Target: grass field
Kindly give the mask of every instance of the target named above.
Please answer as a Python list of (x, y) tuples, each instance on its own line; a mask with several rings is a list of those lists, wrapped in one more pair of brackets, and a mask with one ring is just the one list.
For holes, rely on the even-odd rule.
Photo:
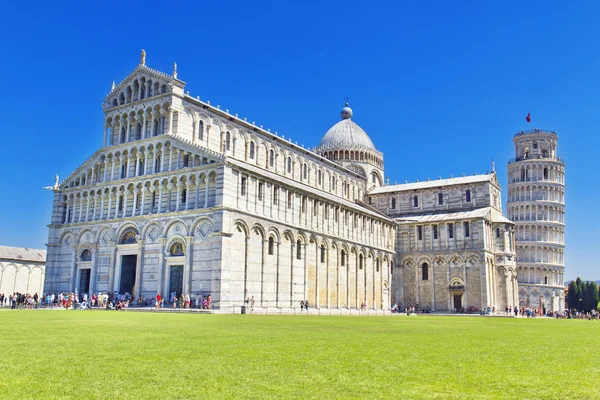
[(600, 398), (598, 375), (600, 362), (595, 355), (600, 343), (600, 322), (581, 320), (533, 320), (467, 317), (335, 317), (129, 313), (109, 311), (8, 311), (0, 311), (0, 398), (156, 399), (273, 398), (316, 399), (339, 398), (536, 398)]

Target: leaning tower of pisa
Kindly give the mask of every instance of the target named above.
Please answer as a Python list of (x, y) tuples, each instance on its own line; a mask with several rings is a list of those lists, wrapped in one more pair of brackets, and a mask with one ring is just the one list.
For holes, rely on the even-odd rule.
[(555, 132), (541, 129), (536, 129), (529, 131), (521, 131), (514, 135), (515, 158), (508, 162), (508, 197), (507, 210), (508, 218), (516, 223), (516, 243), (519, 295), (519, 307), (541, 308), (553, 311), (562, 311), (564, 307), (564, 263), (565, 167), (564, 160), (558, 157), (557, 152), (558, 137)]

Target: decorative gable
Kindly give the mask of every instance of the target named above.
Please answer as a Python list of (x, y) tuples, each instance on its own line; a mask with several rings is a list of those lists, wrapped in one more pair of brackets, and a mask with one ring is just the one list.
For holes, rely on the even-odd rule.
[(147, 67), (145, 63), (146, 54), (143, 49), (140, 58), (140, 64), (124, 79), (117, 85), (113, 84), (109, 93), (105, 98), (103, 102), (103, 108), (107, 110), (165, 94), (169, 94), (179, 90), (182, 95), (185, 83), (177, 78), (177, 67), (175, 63), (173, 74), (170, 75), (154, 69)]

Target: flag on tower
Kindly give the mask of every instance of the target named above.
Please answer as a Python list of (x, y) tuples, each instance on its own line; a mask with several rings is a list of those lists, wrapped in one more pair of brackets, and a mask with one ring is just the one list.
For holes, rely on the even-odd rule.
[(531, 120), (530, 113), (529, 111), (528, 114), (526, 118), (526, 120), (529, 124)]

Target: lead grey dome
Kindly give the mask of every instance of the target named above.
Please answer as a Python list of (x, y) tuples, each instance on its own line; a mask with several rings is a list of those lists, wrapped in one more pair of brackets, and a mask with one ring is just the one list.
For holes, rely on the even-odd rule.
[(329, 129), (319, 143), (318, 148), (323, 149), (352, 149), (375, 150), (375, 146), (365, 131), (351, 119), (353, 112), (351, 108), (347, 106), (342, 109), (341, 115), (342, 120)]

